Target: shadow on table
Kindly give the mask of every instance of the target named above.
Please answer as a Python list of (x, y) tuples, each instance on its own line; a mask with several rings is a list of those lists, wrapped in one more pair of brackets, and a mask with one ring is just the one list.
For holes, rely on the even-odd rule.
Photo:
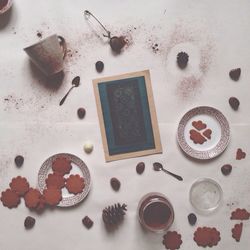
[(13, 10), (12, 11), (13, 5), (12, 8), (5, 13), (1, 15), (0, 16), (0, 31), (6, 27), (10, 21), (12, 16)]
[(63, 82), (65, 75), (63, 71), (58, 73), (57, 74), (50, 77), (45, 76), (43, 72), (40, 71), (34, 63), (33, 64), (31, 60), (29, 60), (30, 71), (33, 78), (37, 80), (38, 83), (47, 89), (53, 91), (57, 91), (61, 86)]

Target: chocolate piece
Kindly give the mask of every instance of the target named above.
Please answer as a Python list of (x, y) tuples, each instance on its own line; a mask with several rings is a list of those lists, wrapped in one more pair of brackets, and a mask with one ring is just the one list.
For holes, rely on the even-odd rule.
[(38, 205), (40, 201), (41, 195), (40, 191), (36, 189), (32, 188), (30, 188), (28, 192), (25, 194), (24, 198), (26, 207), (30, 208), (31, 209), (35, 209)]
[(202, 133), (204, 137), (205, 136), (207, 139), (211, 139), (212, 130), (211, 129), (207, 129)]
[(52, 173), (54, 174), (49, 174), (46, 180), (45, 181), (48, 188), (53, 187), (57, 189), (62, 189), (65, 185), (65, 178), (63, 176), (56, 173)]
[(122, 36), (119, 37), (115, 36), (111, 38), (110, 41), (110, 45), (113, 51), (117, 53), (120, 53), (122, 48), (125, 46), (126, 42), (124, 37)]
[(175, 231), (169, 231), (163, 236), (163, 240), (162, 242), (166, 249), (175, 250), (175, 249), (179, 249), (182, 243), (181, 235), (179, 234)]
[(193, 129), (189, 131), (190, 135), (190, 139), (196, 144), (202, 144), (207, 141), (200, 133)]
[(250, 214), (246, 209), (242, 209), (238, 208), (236, 210), (231, 213), (231, 218), (229, 219), (234, 220), (248, 220), (250, 218)]
[(192, 225), (192, 226), (196, 224), (197, 220), (197, 218), (195, 214), (194, 213), (190, 213), (188, 216), (188, 220), (190, 225)]
[(241, 224), (236, 224), (232, 230), (231, 229), (232, 233), (232, 237), (238, 242), (240, 241), (241, 236), (243, 227), (243, 223), (239, 223)]
[(153, 164), (153, 168), (155, 171), (159, 171), (163, 169), (163, 165), (161, 163), (157, 162), (156, 162), (154, 163)]
[(144, 172), (145, 168), (145, 163), (143, 162), (139, 162), (136, 167), (136, 171), (138, 174), (142, 174)]
[(103, 71), (104, 67), (104, 63), (101, 61), (97, 61), (95, 65), (97, 72), (100, 73)]
[(230, 78), (235, 81), (238, 81), (241, 74), (241, 68), (235, 68), (237, 69), (232, 69), (229, 73)]
[(70, 175), (69, 178), (66, 179), (66, 183), (65, 185), (69, 193), (77, 194), (82, 192), (85, 186), (84, 179), (77, 174), (78, 175)]
[(235, 97), (230, 97), (229, 99), (229, 103), (232, 109), (236, 111), (236, 109), (237, 111), (240, 104), (239, 100)]
[(216, 228), (204, 227), (198, 227), (196, 231), (194, 233), (194, 240), (197, 244), (199, 246), (205, 247), (210, 246), (208, 247), (216, 246), (220, 240), (220, 233)]
[(21, 167), (22, 166), (24, 161), (24, 157), (20, 155), (19, 155), (15, 157), (15, 163), (17, 167)]
[(246, 157), (246, 153), (240, 148), (238, 148), (236, 154), (236, 160), (240, 160), (245, 158)]
[(77, 112), (79, 119), (83, 119), (85, 117), (86, 111), (84, 108), (79, 108), (77, 111)]
[(192, 124), (193, 127), (200, 131), (201, 130), (205, 129), (207, 126), (207, 125), (200, 120), (198, 121), (193, 121)]
[(35, 218), (31, 217), (32, 216), (28, 216), (25, 218), (24, 225), (26, 229), (30, 229), (34, 227), (36, 221)]
[(222, 166), (221, 169), (222, 174), (226, 176), (230, 174), (232, 170), (232, 166), (230, 164), (226, 164)]
[(83, 225), (88, 229), (90, 229), (93, 225), (94, 224), (92, 220), (87, 216), (85, 216), (82, 220)]
[(24, 194), (28, 192), (29, 188), (29, 183), (28, 183), (26, 178), (19, 176), (17, 177), (12, 179), (11, 183), (9, 185), (12, 191), (16, 192), (19, 196), (23, 196)]
[(112, 177), (110, 181), (111, 187), (114, 189), (112, 190), (118, 191), (120, 188), (121, 184), (119, 180), (117, 178), (113, 177), (113, 179)]
[(189, 55), (188, 54), (184, 52), (180, 52), (179, 54), (178, 52), (177, 59), (177, 63), (179, 67), (179, 68), (183, 69), (186, 68), (189, 58)]
[(3, 204), (3, 206), (5, 206), (9, 208), (13, 208), (18, 206), (20, 202), (20, 198), (17, 193), (11, 190), (12, 189), (8, 189), (4, 191), (1, 194), (1, 200)]
[(52, 170), (56, 173), (62, 175), (69, 174), (72, 168), (70, 160), (66, 159), (68, 158), (62, 157), (57, 157), (52, 163)]
[(48, 188), (43, 191), (43, 195), (44, 197), (45, 203), (51, 206), (55, 206), (59, 204), (59, 203), (62, 199), (62, 194), (61, 190), (53, 188)]

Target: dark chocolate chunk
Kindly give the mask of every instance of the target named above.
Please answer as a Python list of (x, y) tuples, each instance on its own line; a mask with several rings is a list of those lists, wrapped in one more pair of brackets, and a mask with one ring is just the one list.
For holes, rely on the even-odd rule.
[(123, 36), (118, 37), (116, 36), (115, 36), (111, 38), (110, 41), (110, 45), (113, 51), (117, 53), (120, 53), (122, 48), (125, 46), (126, 42)]
[(113, 177), (113, 179), (112, 177), (110, 181), (111, 187), (114, 189), (112, 190), (118, 191), (120, 188), (121, 184), (119, 180), (117, 178)]
[(232, 166), (230, 164), (226, 164), (222, 166), (221, 169), (222, 174), (226, 176), (230, 174), (232, 170)]
[(15, 157), (15, 163), (17, 167), (21, 167), (22, 166), (24, 161), (24, 157), (20, 155), (19, 155)]
[(24, 222), (24, 225), (26, 229), (30, 229), (34, 227), (32, 226), (34, 226), (36, 221), (35, 218), (31, 217), (32, 216), (27, 216)]
[(188, 216), (188, 220), (190, 225), (192, 225), (192, 226), (196, 224), (197, 220), (197, 218), (195, 214), (194, 213), (190, 213)]
[(104, 67), (104, 63), (101, 61), (97, 61), (95, 65), (97, 72), (100, 73), (103, 71)]
[(82, 220), (83, 225), (88, 229), (90, 229), (93, 225), (94, 224), (92, 220), (87, 216), (85, 216)]
[(82, 119), (85, 117), (86, 111), (84, 108), (79, 108), (77, 111), (78, 116), (81, 120)]
[(232, 69), (229, 73), (230, 78), (235, 81), (238, 81), (241, 74), (241, 68), (235, 68), (237, 69)]
[(156, 171), (161, 171), (159, 170), (163, 169), (163, 165), (161, 163), (157, 162), (153, 163), (153, 169)]
[(145, 168), (145, 163), (143, 162), (139, 162), (136, 167), (136, 171), (138, 174), (142, 174), (144, 172)]
[(177, 63), (179, 67), (179, 68), (183, 69), (186, 68), (189, 58), (189, 55), (188, 54), (184, 52), (180, 52), (179, 54), (178, 52), (177, 59)]
[(235, 97), (230, 97), (229, 99), (229, 103), (232, 109), (236, 111), (236, 109), (237, 111), (240, 104), (239, 100)]

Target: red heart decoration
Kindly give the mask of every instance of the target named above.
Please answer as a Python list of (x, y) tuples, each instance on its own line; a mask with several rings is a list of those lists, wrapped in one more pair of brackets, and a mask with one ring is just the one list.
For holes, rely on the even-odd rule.
[(206, 141), (207, 141), (205, 137), (203, 137), (201, 133), (196, 131), (196, 130), (193, 129), (189, 131), (190, 135), (190, 139), (196, 144), (202, 144)]
[(236, 154), (236, 160), (240, 160), (245, 158), (246, 157), (246, 153), (241, 150), (243, 149), (239, 148), (238, 147)]
[(201, 130), (205, 129), (207, 126), (207, 125), (200, 120), (198, 121), (193, 121), (192, 124), (193, 127), (200, 131)]
[(208, 129), (204, 131), (203, 134), (207, 139), (211, 139), (212, 130), (210, 129)]

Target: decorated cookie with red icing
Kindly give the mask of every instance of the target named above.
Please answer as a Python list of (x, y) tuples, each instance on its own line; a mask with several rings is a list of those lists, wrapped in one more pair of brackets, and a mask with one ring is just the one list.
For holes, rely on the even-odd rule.
[(68, 179), (66, 179), (66, 185), (65, 185), (69, 193), (77, 194), (82, 192), (85, 186), (84, 179), (77, 174), (78, 175), (70, 175)]
[(162, 242), (166, 249), (175, 250), (175, 249), (179, 249), (182, 243), (181, 235), (179, 234), (175, 231), (168, 231), (163, 237), (163, 242)]
[(238, 208), (236, 210), (231, 213), (231, 218), (229, 219), (234, 220), (248, 220), (250, 218), (250, 214), (246, 209), (242, 209)]
[(64, 157), (57, 157), (52, 163), (52, 169), (54, 172), (55, 173), (62, 175), (69, 174), (72, 168), (71, 163), (71, 161)]
[(241, 224), (237, 224), (232, 228), (231, 232), (232, 230), (232, 236), (238, 243), (240, 240), (241, 236), (243, 227), (243, 223), (239, 223)]
[(246, 157), (246, 153), (240, 148), (238, 148), (236, 154), (236, 160), (240, 160), (245, 158)]
[(65, 179), (62, 175), (55, 173), (51, 174), (49, 174), (46, 180), (46, 184), (48, 188), (53, 187), (57, 189), (62, 189), (65, 185)]
[(193, 121), (192, 124), (193, 127), (200, 131), (201, 130), (203, 130), (208, 126), (200, 120), (198, 121)]
[(216, 246), (220, 240), (220, 233), (216, 228), (204, 227), (198, 227), (194, 234), (194, 240), (197, 244), (199, 246), (205, 247), (210, 246), (208, 247)]
[(28, 192), (29, 188), (29, 184), (26, 178), (20, 176), (16, 176), (18, 177), (12, 179), (11, 183), (9, 185), (12, 191), (16, 192), (19, 196), (23, 196), (24, 194)]
[(1, 194), (1, 200), (3, 205), (9, 208), (13, 208), (18, 206), (20, 202), (20, 198), (18, 194), (12, 190), (10, 189), (8, 189), (4, 191)]
[(55, 206), (59, 204), (59, 203), (62, 199), (62, 194), (61, 190), (53, 188), (48, 188), (43, 191), (43, 195), (44, 197), (45, 203), (51, 206)]
[(190, 133), (190, 139), (196, 144), (202, 144), (207, 141), (205, 137), (201, 135), (201, 133), (193, 129), (191, 129), (189, 133)]
[(32, 188), (30, 188), (28, 192), (25, 194), (24, 198), (26, 207), (30, 208), (31, 209), (35, 209), (38, 205), (40, 201), (41, 197), (41, 194), (39, 190)]

